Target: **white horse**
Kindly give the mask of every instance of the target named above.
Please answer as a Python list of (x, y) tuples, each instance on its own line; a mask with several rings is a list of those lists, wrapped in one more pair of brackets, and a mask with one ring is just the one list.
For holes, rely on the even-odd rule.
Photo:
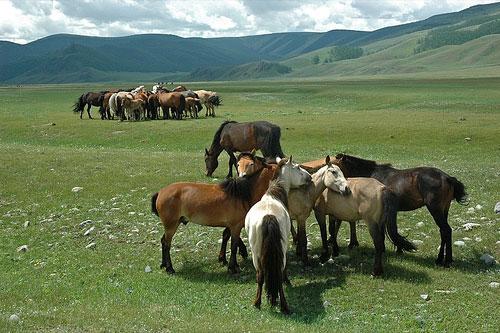
[(144, 91), (144, 85), (142, 85), (132, 90), (131, 93), (132, 94), (134, 95), (138, 93), (143, 93)]
[(109, 102), (110, 111), (111, 111), (113, 117), (118, 116), (119, 114), (119, 106), (121, 106), (121, 99), (128, 97), (129, 98), (133, 98), (132, 94), (128, 92), (119, 92), (112, 95), (111, 96)]
[[(197, 90), (193, 92), (198, 95), (198, 96), (201, 102), (205, 105), (206, 111), (205, 117), (210, 116), (215, 117), (214, 105), (218, 107), (220, 99), (214, 97), (218, 97), (217, 93), (212, 91), (202, 90)], [(217, 105), (214, 104), (213, 101), (217, 101)]]
[(277, 179), (271, 181), (268, 189), (261, 199), (248, 212), (245, 219), (245, 228), (247, 232), (252, 253), (253, 264), (255, 268), (258, 287), (254, 306), (260, 308), (261, 303), (262, 287), (265, 282), (267, 297), (272, 306), (276, 305), (277, 298), (279, 293), (281, 311), (286, 314), (290, 313), (283, 291), (283, 282), (289, 282), (286, 272), (286, 253), (291, 223), (287, 208), (287, 196), (290, 189), (309, 184), (311, 180), (310, 175), (303, 169), (292, 163), (292, 157), (288, 161), (277, 159), (278, 165)]

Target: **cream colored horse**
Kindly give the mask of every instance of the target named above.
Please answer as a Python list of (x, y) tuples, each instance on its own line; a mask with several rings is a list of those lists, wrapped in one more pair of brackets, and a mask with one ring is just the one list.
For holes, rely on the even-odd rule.
[(217, 93), (212, 91), (202, 90), (193, 91), (195, 92), (198, 96), (201, 102), (205, 105), (206, 111), (205, 117), (210, 116), (215, 117), (215, 115), (214, 106), (212, 102), (210, 102), (210, 97), (218, 96), (217, 95)]

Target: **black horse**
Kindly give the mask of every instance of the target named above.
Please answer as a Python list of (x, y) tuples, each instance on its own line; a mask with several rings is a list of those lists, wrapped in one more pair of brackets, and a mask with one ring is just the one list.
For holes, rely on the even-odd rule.
[(211, 176), (219, 164), (217, 159), (223, 150), (227, 152), (230, 158), (229, 163), (229, 171), (227, 177), (232, 177), (232, 166), (237, 167), (237, 161), (234, 152), (240, 152), (256, 150), (260, 149), (265, 158), (269, 158), (284, 157), (280, 144), (280, 127), (266, 121), (260, 121), (241, 123), (233, 121), (225, 121), (219, 127), (214, 136), (210, 149), (205, 149), (206, 176)]
[(73, 112), (80, 112), (80, 119), (82, 119), (83, 112), (86, 105), (87, 105), (87, 112), (90, 120), (92, 118), (90, 112), (91, 106), (100, 107), (100, 111), (102, 109), (103, 99), (104, 94), (109, 91), (102, 91), (100, 92), (88, 92), (83, 94), (78, 98), (73, 107)]
[[(454, 198), (459, 203), (464, 205), (468, 202), (464, 184), (455, 178), (436, 168), (430, 167), (420, 167), (400, 170), (392, 167), (391, 164), (379, 164), (375, 162), (344, 154), (337, 154), (333, 162), (340, 167), (346, 177), (373, 177), (388, 187), (396, 195), (398, 211), (410, 211), (425, 206), (440, 229), (441, 244), (436, 264), (448, 267), (452, 261), (452, 230), (448, 222), (448, 214), (451, 202)], [(330, 220), (330, 233), (334, 230), (338, 231), (339, 222), (333, 227)]]

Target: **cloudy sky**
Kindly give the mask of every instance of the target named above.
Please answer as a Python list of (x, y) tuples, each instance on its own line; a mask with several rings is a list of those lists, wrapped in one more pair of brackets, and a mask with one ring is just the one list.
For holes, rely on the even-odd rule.
[(0, 40), (7, 40), (19, 43), (26, 43), (48, 35), (59, 33), (67, 33), (98, 36), (120, 36), (144, 33), (158, 33), (173, 34), (184, 37), (209, 37), (238, 36), (291, 31), (326, 31), (334, 29), (373, 30), (383, 27), (420, 20), (436, 14), (458, 11), (477, 4), (492, 3), (492, 0), (299, 0), (215, 0), (180, 1), (164, 0), (141, 1), (137, 0), (0, 0)]

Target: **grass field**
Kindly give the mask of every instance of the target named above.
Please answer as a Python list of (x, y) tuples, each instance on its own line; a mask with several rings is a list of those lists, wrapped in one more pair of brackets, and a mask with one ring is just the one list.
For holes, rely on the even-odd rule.
[[(484, 252), (500, 258), (500, 218), (492, 210), (500, 195), (500, 78), (483, 79), (272, 82), (241, 82), (197, 84), (191, 88), (208, 88), (219, 92), (224, 102), (215, 119), (127, 122), (80, 119), (71, 111), (74, 100), (83, 92), (110, 86), (32, 86), (0, 89), (0, 331), (232, 331), (289, 332), (368, 331), (449, 331), (496, 332), (500, 326), (500, 291), (489, 286), (492, 281), (500, 282), (498, 265), (486, 266), (479, 258)], [(260, 312), (251, 306), (256, 287), (252, 260), (240, 261), (243, 273), (233, 278), (216, 260), (222, 230), (190, 224), (180, 227), (173, 241), (172, 261), (177, 273), (171, 277), (160, 270), (162, 228), (157, 217), (150, 213), (150, 195), (173, 181), (215, 181), (204, 176), (203, 150), (208, 146), (217, 127), (226, 119), (241, 121), (264, 119), (282, 126), (282, 149), (300, 162), (320, 158), (329, 153), (344, 152), (382, 162), (390, 162), (401, 168), (422, 165), (437, 167), (463, 181), (471, 198), (468, 208), (453, 202), (449, 218), (455, 240), (464, 240), (465, 247), (454, 246), (454, 265), (449, 270), (434, 266), (440, 232), (425, 209), (399, 214), (398, 225), (404, 235), (423, 242), (416, 253), (397, 255), (389, 244), (385, 259), (385, 276), (372, 279), (373, 245), (364, 224), (357, 224), (361, 247), (347, 251), (347, 224), (341, 229), (340, 242), (344, 256), (331, 264), (320, 265), (316, 256), (320, 251), (319, 229), (311, 216), (308, 221), (308, 237), (311, 241), (312, 269), (303, 271), (291, 247), (288, 253), (292, 286), (285, 289), (293, 315), (286, 317), (264, 304)], [(214, 175), (220, 179), (227, 173), (227, 156), (223, 157)], [(468, 232), (461, 226), (468, 221), (481, 224)], [(17, 247), (28, 244), (28, 252), (17, 252)], [(8, 319), (13, 314), (20, 316), (16, 323)], [(424, 301), (419, 295), (428, 293), (430, 300)], [(77, 186), (84, 187), (79, 193), (70, 191)], [(90, 227), (96, 227), (88, 236), (83, 235)], [(153, 272), (145, 273), (145, 266), (150, 266)], [(95, 242), (93, 250), (85, 247)]]

